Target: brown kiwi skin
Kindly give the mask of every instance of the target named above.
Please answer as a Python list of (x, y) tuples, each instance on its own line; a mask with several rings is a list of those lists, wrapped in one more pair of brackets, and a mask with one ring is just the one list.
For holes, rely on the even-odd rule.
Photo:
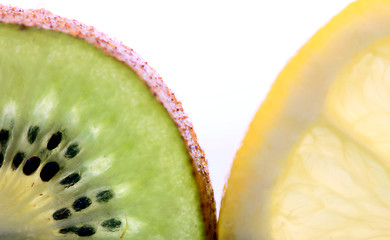
[(166, 85), (156, 71), (152, 68), (132, 49), (127, 47), (120, 42), (113, 39), (95, 29), (94, 27), (83, 24), (75, 20), (65, 18), (55, 15), (48, 11), (43, 9), (22, 9), (17, 7), (7, 6), (0, 4), (0, 22), (20, 25), (22, 29), (27, 26), (62, 32), (84, 40), (89, 43), (100, 49), (108, 55), (124, 63), (137, 73), (140, 78), (144, 81), (158, 101), (163, 105), (176, 124), (186, 144), (187, 149), (191, 158), (193, 172), (200, 194), (201, 209), (202, 209), (206, 235), (206, 239), (217, 239), (216, 226), (216, 210), (213, 190), (209, 176), (207, 161), (203, 150), (199, 145), (191, 120), (183, 110), (181, 102), (177, 100), (174, 94)]

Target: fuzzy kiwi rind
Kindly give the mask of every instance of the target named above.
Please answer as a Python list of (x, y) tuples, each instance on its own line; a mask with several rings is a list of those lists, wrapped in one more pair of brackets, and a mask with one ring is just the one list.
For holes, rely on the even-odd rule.
[[(186, 145), (191, 161), (194, 177), (200, 193), (200, 201), (205, 227), (206, 239), (216, 239), (216, 217), (215, 202), (208, 171), (206, 158), (203, 151), (199, 145), (191, 121), (182, 109), (182, 105), (176, 98), (172, 91), (167, 87), (160, 76), (136, 53), (130, 48), (98, 31), (93, 27), (85, 25), (76, 21), (60, 17), (42, 9), (33, 9), (25, 10), (17, 7), (5, 6), (0, 4), (0, 22), (11, 24), (16, 24), (22, 26), (35, 27), (65, 33), (81, 39), (91, 44), (100, 49), (106, 54), (122, 62), (131, 68), (144, 81), (158, 101), (163, 105), (177, 126)], [(84, 228), (81, 227), (78, 231), (84, 231), (88, 233), (88, 225)], [(110, 220), (113, 222), (107, 222), (106, 225), (115, 224), (115, 220)], [(64, 229), (64, 231), (77, 231), (74, 229)]]

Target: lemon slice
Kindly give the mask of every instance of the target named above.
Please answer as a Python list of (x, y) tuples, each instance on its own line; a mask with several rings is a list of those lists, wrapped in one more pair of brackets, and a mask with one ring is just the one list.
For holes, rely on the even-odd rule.
[(373, 239), (378, 240), (390, 239), (390, 0), (362, 0), (353, 3), (333, 19), (312, 38), (288, 64), (278, 77), (270, 93), (253, 120), (241, 147), (236, 156), (226, 187), (221, 208), (219, 226), (219, 235), (222, 239), (335, 240)]

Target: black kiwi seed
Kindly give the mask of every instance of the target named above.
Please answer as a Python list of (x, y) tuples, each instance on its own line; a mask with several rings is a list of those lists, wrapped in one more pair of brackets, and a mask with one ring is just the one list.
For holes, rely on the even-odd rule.
[(87, 236), (91, 236), (96, 233), (96, 231), (93, 227), (88, 225), (85, 225), (81, 227), (77, 230), (77, 235), (81, 237)]
[(47, 144), (47, 148), (48, 150), (52, 150), (56, 148), (60, 143), (62, 139), (62, 133), (60, 132), (56, 132), (58, 133), (54, 133), (49, 140)]
[(52, 213), (54, 214), (52, 215), (54, 220), (62, 220), (67, 218), (71, 216), (71, 211), (67, 208), (60, 208), (62, 209), (58, 209), (56, 212)]
[(25, 154), (23, 152), (19, 152), (14, 156), (12, 164), (12, 169), (15, 170), (18, 168), (24, 159), (25, 158)]
[(63, 228), (59, 230), (59, 233), (64, 234), (72, 232), (70, 233), (76, 233), (78, 229), (76, 227), (72, 226), (71, 227)]
[(75, 144), (71, 144), (67, 149), (66, 154), (65, 152), (65, 157), (70, 159), (76, 156), (80, 151), (78, 144), (74, 143)]
[(51, 180), (58, 172), (60, 168), (57, 162), (48, 162), (50, 163), (46, 163), (44, 167), (42, 169), (40, 173), (40, 177), (42, 181), (47, 182)]
[(8, 141), (9, 137), (9, 130), (3, 129), (1, 129), (0, 132), (0, 143), (1, 145), (5, 145)]
[(69, 175), (65, 178), (61, 180), (60, 184), (63, 185), (68, 185), (66, 186), (67, 188), (72, 186), (78, 182), (81, 178), (81, 176), (77, 173), (73, 173)]
[(40, 164), (41, 160), (39, 157), (35, 156), (29, 158), (26, 162), (23, 168), (23, 173), (28, 176), (32, 174), (36, 171)]
[(100, 192), (96, 195), (97, 201), (98, 202), (107, 202), (114, 197), (114, 193), (110, 190), (105, 190)]
[(30, 144), (33, 144), (35, 141), (38, 135), (39, 131), (40, 130), (38, 126), (30, 126), (27, 134), (27, 139)]
[(4, 160), (4, 154), (2, 153), (0, 153), (0, 167), (2, 167)]
[(73, 209), (77, 212), (82, 210), (90, 206), (92, 203), (91, 199), (85, 196), (83, 197), (81, 197), (74, 201), (74, 203), (72, 205)]
[(105, 221), (101, 223), (101, 226), (110, 230), (111, 231), (113, 231), (121, 226), (122, 222), (119, 220), (117, 220), (113, 218), (111, 219), (105, 220)]

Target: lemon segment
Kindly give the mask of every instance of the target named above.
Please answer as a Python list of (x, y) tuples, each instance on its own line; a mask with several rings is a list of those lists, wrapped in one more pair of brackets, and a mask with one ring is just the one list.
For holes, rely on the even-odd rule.
[(319, 239), (347, 240), (362, 239), (390, 239), (390, 200), (390, 98), (390, 0), (361, 0), (353, 3), (315, 34), (312, 38), (287, 65), (277, 78), (267, 98), (258, 111), (236, 156), (226, 185), (221, 207), (218, 229), (220, 239), (300, 240)]
[(306, 240), (317, 239), (378, 239), (374, 237), (383, 236), (390, 237), (390, 204), (388, 200), (390, 196), (390, 177), (388, 168), (382, 164), (382, 160), (366, 150), (359, 144), (330, 125), (320, 124), (314, 126), (305, 133), (304, 137), (291, 154), (287, 162), (285, 171), (281, 174), (275, 186), (270, 200), (272, 204), (270, 208), (270, 228), (272, 239)]
[(382, 155), (389, 156), (390, 150), (390, 51), (390, 38), (386, 38), (373, 43), (370, 47), (358, 54), (336, 79), (328, 95), (326, 105), (327, 117), (338, 125), (350, 134), (363, 141), (365, 146), (368, 147)]

